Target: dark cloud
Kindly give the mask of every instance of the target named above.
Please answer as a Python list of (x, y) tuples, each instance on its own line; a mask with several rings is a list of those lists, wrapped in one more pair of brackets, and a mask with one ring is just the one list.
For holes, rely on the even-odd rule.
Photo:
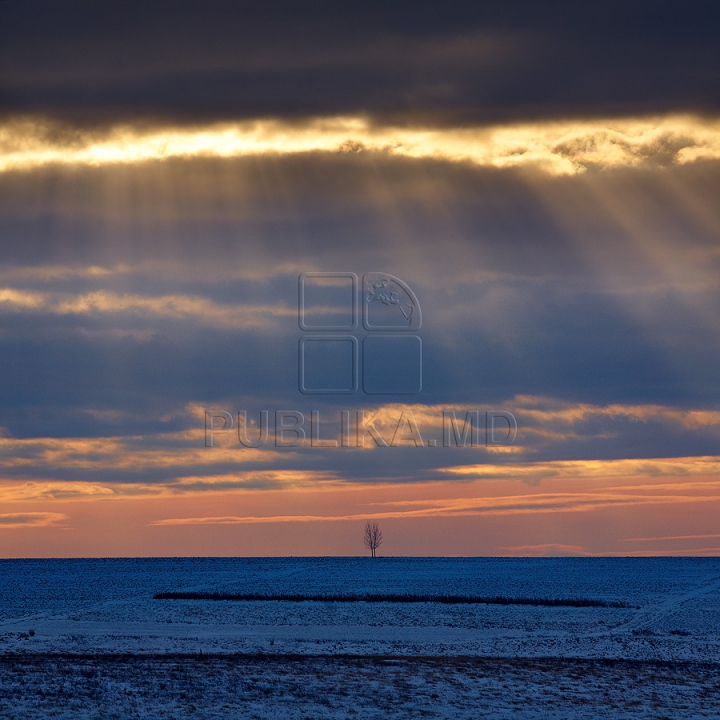
[(0, 4), (0, 107), (7, 113), (40, 113), (69, 116), (85, 122), (142, 116), (160, 116), (189, 119), (318, 115), (365, 112), (370, 115), (437, 122), (480, 122), (536, 117), (650, 113), (677, 110), (718, 110), (717, 88), (720, 59), (716, 36), (718, 9), (709, 2), (688, 7), (672, 2), (549, 2), (423, 4), (414, 2), (311, 3), (210, 1), (94, 2), (87, 0), (59, 3), (47, 0), (9, 1)]
[[(313, 154), (275, 159), (169, 161), (161, 164), (7, 174), (1, 179), (0, 242), (5, 263), (0, 269), (3, 286), (26, 295), (0, 302), (1, 343), (0, 423), (17, 436), (154, 432), (198, 421), (179, 415), (188, 403), (291, 406), (303, 399), (297, 390), (297, 276), (303, 270), (388, 271), (405, 279), (418, 294), (424, 315), (424, 377), (422, 402), (501, 406), (516, 395), (539, 394), (572, 402), (641, 403), (704, 407), (718, 402), (719, 374), (717, 215), (712, 188), (719, 184), (716, 166), (594, 172), (567, 178), (422, 160)], [(244, 326), (241, 319), (255, 308), (268, 308), (259, 326)], [(125, 411), (126, 421), (86, 415), (86, 409)], [(110, 305), (97, 310), (96, 293), (112, 293)], [(127, 307), (111, 307), (125, 296), (133, 299)], [(172, 313), (177, 304), (189, 303), (187, 312)], [(193, 309), (198, 298), (212, 305)], [(165, 426), (159, 416), (176, 413)]]
[[(693, 143), (670, 133), (638, 151), (642, 166), (607, 171), (589, 164), (587, 173), (559, 178), (534, 167), (500, 170), (458, 162), (400, 157), (381, 152), (272, 154), (230, 159), (180, 159), (99, 167), (51, 166), (0, 175), (0, 424), (11, 437), (39, 444), (2, 445), (5, 476), (157, 484), (178, 478), (224, 475), (215, 487), (277, 487), (270, 470), (322, 471), (356, 481), (437, 479), (446, 465), (714, 454), (717, 447), (717, 424), (692, 425), (665, 413), (642, 416), (626, 406), (662, 406), (678, 412), (719, 406), (719, 273), (718, 162), (678, 166), (678, 150)], [(0, 111), (70, 118), (74, 123), (47, 126), (60, 146), (77, 144), (94, 124), (134, 119), (136, 129), (228, 118), (366, 113), (377, 121), (458, 123), (718, 109), (717, 10), (651, 2), (466, 4), (366, 3), (6, 2), (0, 4)], [(415, 398), (390, 397), (387, 401), (516, 412), (523, 453), (502, 455), (476, 449), (321, 452), (311, 449), (247, 461), (242, 454), (202, 463), (189, 451), (203, 448), (201, 408), (322, 410), (326, 418), (336, 418), (340, 408), (374, 410), (376, 398), (364, 395), (312, 398), (298, 391), (297, 277), (304, 270), (393, 272), (411, 285), (423, 307), (423, 393)], [(541, 396), (540, 408), (592, 406), (579, 420), (530, 413), (524, 395)], [(571, 158), (585, 151), (586, 136), (557, 148)], [(332, 369), (321, 355), (314, 372), (321, 378)], [(614, 414), (596, 410), (615, 403), (627, 408)], [(388, 373), (396, 380), (405, 372), (397, 362)], [(75, 439), (103, 441), (73, 449)]]

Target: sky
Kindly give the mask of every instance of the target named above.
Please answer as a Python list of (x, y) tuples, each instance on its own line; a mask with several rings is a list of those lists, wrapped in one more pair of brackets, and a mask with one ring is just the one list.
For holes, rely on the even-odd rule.
[(720, 549), (720, 49), (716, 39), (720, 9), (709, 3), (621, 2), (346, 3), (2, 0), (0, 15), (0, 557), (361, 555), (364, 523), (375, 519), (385, 534), (379, 555), (719, 555)]

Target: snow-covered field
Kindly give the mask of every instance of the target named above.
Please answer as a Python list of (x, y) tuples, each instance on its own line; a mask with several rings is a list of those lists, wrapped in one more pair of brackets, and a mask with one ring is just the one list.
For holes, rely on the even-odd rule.
[[(491, 558), (296, 558), (240, 559), (193, 559), (49, 560), (0, 561), (0, 717), (297, 717), (530, 717), (720, 717), (720, 558), (608, 558), (503, 559)], [(351, 603), (152, 600), (158, 591), (215, 591), (235, 593), (413, 593), (548, 598), (580, 598), (627, 604), (627, 608), (588, 608), (511, 605), (443, 605), (435, 603)]]

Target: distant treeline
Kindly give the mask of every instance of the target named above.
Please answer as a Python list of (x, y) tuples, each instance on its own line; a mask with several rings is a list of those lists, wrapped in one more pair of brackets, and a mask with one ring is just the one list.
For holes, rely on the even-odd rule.
[(418, 594), (345, 593), (334, 594), (281, 594), (200, 592), (158, 592), (152, 598), (158, 600), (200, 600), (223, 601), (274, 601), (297, 602), (365, 602), (467, 604), (520, 605), (558, 607), (584, 607), (625, 608), (632, 607), (626, 603), (582, 598), (533, 598), (529, 597), (481, 596)]

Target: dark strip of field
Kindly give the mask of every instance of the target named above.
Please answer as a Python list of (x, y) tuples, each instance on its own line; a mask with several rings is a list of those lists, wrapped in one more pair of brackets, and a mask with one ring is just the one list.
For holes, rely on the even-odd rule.
[(226, 655), (30, 654), (0, 654), (0, 717), (12, 720), (99, 718), (169, 718), (205, 720), (252, 717), (279, 717), (290, 720), (360, 717), (396, 720), (421, 716), (430, 720), (476, 720), (479, 716), (525, 719), (577, 717), (692, 720), (703, 717), (717, 717), (718, 664), (548, 658), (479, 658), (380, 656)]
[(346, 593), (332, 594), (280, 594), (199, 592), (158, 592), (152, 598), (158, 600), (191, 600), (264, 602), (271, 601), (294, 602), (336, 602), (407, 603), (474, 604), (591, 608), (624, 608), (633, 607), (626, 603), (582, 598), (539, 598), (525, 597), (413, 594)]
[(556, 656), (445, 655), (336, 653), (330, 654), (323, 653), (213, 652), (194, 651), (182, 652), (69, 652), (59, 651), (21, 652), (0, 652), (0, 667), (18, 665), (37, 665), (47, 662), (74, 662), (121, 663), (176, 662), (261, 663), (318, 662), (329, 664), (336, 662), (361, 663), (365, 662), (380, 666), (433, 664), (445, 667), (454, 666), (497, 666), (556, 669), (578, 667), (616, 669), (628, 676), (631, 671), (673, 671), (691, 673), (702, 671), (712, 672), (716, 682), (720, 673), (720, 661), (710, 660), (668, 660), (596, 657)]

